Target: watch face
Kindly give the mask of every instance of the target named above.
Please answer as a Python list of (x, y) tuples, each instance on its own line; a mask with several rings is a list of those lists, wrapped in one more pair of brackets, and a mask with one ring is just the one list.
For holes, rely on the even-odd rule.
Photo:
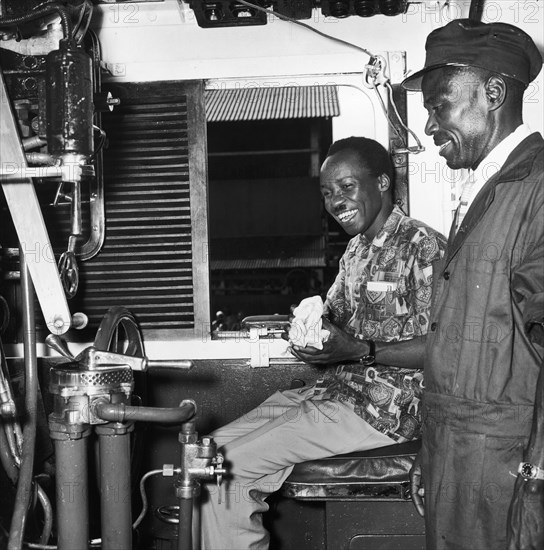
[(534, 471), (535, 469), (533, 465), (529, 463), (522, 463), (520, 467), (520, 472), (522, 476), (527, 478), (531, 478), (535, 476), (535, 472)]

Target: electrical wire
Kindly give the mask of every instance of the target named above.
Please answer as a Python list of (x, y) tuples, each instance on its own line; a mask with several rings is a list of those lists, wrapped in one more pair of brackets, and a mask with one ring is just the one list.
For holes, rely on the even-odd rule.
[[(411, 149), (409, 152), (418, 153), (424, 150), (417, 136), (402, 120), (392, 96), (392, 89), (388, 78), (384, 75), (385, 67), (385, 58), (375, 55), (365, 48), (331, 35), (322, 32), (309, 25), (298, 20), (266, 8), (260, 6), (246, 0), (237, 0), (238, 3), (268, 14), (272, 15), (282, 20), (293, 23), (309, 30), (329, 40), (337, 42), (346, 46), (363, 52), (371, 58), (371, 62), (367, 67), (367, 72), (364, 83), (367, 88), (374, 89), (379, 99), (380, 105), (388, 121), (396, 134), (401, 140), (404, 148), (408, 149), (408, 145), (404, 136), (402, 136), (397, 126), (392, 119), (384, 102), (383, 99), (377, 89), (376, 79), (381, 75), (379, 84), (384, 85), (388, 91), (389, 101), (393, 108), (395, 115), (403, 129), (411, 134), (417, 143), (417, 148)], [(373, 79), (370, 70), (374, 61), (378, 66), (378, 70)]]
[(406, 131), (413, 137), (417, 144), (417, 151), (412, 152), (419, 152), (425, 150), (421, 143), (417, 135), (406, 125), (404, 123), (399, 113), (396, 105), (393, 99), (393, 92), (391, 84), (388, 81), (385, 85), (388, 91), (390, 102), (394, 110), (396, 116), (399, 122)]
[(94, 130), (99, 132), (100, 134), (100, 140), (98, 145), (93, 153), (90, 157), (91, 160), (95, 158), (97, 154), (101, 151), (104, 146), (106, 141), (106, 136), (107, 138), (105, 131), (99, 127), (95, 125), (92, 126)]
[(18, 26), (19, 25), (47, 15), (53, 12), (57, 12), (60, 17), (64, 38), (72, 38), (72, 32), (73, 30), (71, 21), (66, 8), (58, 2), (51, 3), (46, 3), (42, 4), (27, 15), (11, 17), (0, 18), (0, 27)]
[(401, 141), (403, 146), (405, 147), (407, 146), (406, 141), (404, 137), (399, 131), (396, 124), (392, 120), (383, 100), (383, 99), (376, 86), (372, 88), (375, 92), (379, 100), (381, 107), (385, 114), (390, 125), (394, 131)]
[(268, 14), (273, 15), (278, 18), (295, 24), (307, 29), (317, 34), (330, 40), (335, 41), (349, 47), (363, 52), (373, 58), (373, 54), (365, 48), (344, 40), (322, 32), (309, 25), (298, 20), (258, 5), (244, 0), (236, 0), (236, 2), (258, 10)]
[(157, 470), (152, 470), (143, 475), (140, 481), (139, 488), (140, 486), (140, 493), (142, 500), (142, 509), (138, 517), (133, 524), (133, 529), (137, 528), (144, 518), (147, 512), (148, 507), (148, 503), (147, 496), (145, 490), (145, 482), (149, 477), (163, 473), (163, 469), (155, 469)]
[(93, 6), (90, 0), (84, 0), (81, 9), (79, 16), (78, 21), (74, 28), (73, 35), (79, 45), (81, 43), (87, 32), (90, 25), (93, 13)]

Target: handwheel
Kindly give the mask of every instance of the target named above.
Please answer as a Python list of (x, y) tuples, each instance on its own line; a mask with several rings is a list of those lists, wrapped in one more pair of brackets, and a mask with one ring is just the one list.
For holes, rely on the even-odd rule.
[(126, 355), (138, 357), (144, 357), (144, 351), (143, 342), (140, 330), (134, 317), (127, 309), (121, 306), (114, 306), (106, 314), (100, 324), (94, 341), (94, 345), (98, 350), (109, 351)]

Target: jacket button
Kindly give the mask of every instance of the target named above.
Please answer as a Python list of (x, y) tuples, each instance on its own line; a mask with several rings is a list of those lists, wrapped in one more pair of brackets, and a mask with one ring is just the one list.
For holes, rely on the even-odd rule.
[(433, 322), (430, 327), (430, 330), (433, 332), (435, 332), (437, 328), (437, 323), (435, 322)]
[(449, 280), (450, 276), (450, 272), (449, 271), (445, 271), (443, 274), (443, 276), (445, 280)]

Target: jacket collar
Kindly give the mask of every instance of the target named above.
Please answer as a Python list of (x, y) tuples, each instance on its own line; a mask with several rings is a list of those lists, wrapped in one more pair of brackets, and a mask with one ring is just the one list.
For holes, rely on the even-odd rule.
[(447, 266), (460, 249), (467, 237), (478, 223), (495, 198), (495, 188), (502, 183), (522, 181), (530, 174), (536, 155), (537, 150), (542, 148), (544, 144), (544, 138), (536, 131), (520, 143), (507, 158), (501, 170), (487, 181), (473, 202), (463, 220), (457, 232), (455, 234), (455, 220), (451, 227), (448, 242), (447, 253), (445, 265)]

